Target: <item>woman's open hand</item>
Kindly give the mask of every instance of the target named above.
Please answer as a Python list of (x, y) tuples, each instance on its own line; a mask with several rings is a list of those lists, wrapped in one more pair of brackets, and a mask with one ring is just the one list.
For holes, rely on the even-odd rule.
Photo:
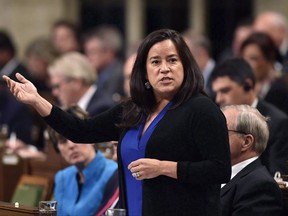
[(19, 73), (16, 74), (17, 79), (21, 82), (17, 82), (13, 80), (7, 76), (4, 75), (3, 78), (6, 82), (8, 87), (17, 100), (24, 103), (32, 105), (36, 102), (38, 96), (39, 96), (36, 88), (31, 82), (26, 79)]

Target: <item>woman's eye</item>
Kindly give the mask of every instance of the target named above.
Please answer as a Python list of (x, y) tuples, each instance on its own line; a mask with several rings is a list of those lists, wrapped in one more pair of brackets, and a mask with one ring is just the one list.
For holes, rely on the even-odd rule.
[(158, 64), (160, 62), (157, 60), (153, 60), (151, 63), (154, 65)]
[(169, 62), (173, 63), (177, 62), (177, 59), (175, 58), (173, 58), (169, 60), (171, 61)]

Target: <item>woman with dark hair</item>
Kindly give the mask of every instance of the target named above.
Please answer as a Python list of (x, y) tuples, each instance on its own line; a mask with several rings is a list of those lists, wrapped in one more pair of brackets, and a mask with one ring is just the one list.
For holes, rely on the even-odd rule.
[(214, 216), (219, 215), (219, 206), (220, 184), (229, 181), (231, 170), (227, 127), (225, 119), (221, 111), (203, 91), (203, 79), (195, 61), (186, 44), (178, 32), (168, 29), (161, 29), (150, 34), (144, 39), (138, 50), (130, 81), (131, 98), (109, 110), (88, 120), (80, 120), (54, 106), (40, 96), (33, 85), (21, 75), (17, 75), (19, 82), (14, 81), (5, 76), (4, 79), (17, 99), (33, 106), (44, 119), (58, 132), (74, 142), (100, 142), (119, 139), (118, 156), (120, 188), (120, 207), (127, 209), (129, 216), (178, 215)]
[(255, 90), (258, 97), (266, 101), (271, 103), (283, 111), (288, 114), (288, 88), (284, 80), (280, 71), (276, 66), (280, 64), (277, 62), (278, 50), (274, 42), (270, 36), (265, 33), (259, 32), (253, 32), (243, 43), (240, 49), (242, 57), (250, 64), (253, 69), (256, 79), (256, 83)]

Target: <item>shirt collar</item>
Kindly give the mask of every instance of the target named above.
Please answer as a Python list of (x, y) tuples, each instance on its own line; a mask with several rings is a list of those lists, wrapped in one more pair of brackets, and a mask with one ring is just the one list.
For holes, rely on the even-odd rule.
[[(234, 165), (233, 164), (231, 172), (231, 176), (230, 180), (235, 177), (238, 173), (248, 165), (257, 159), (260, 156), (257, 156), (250, 158)], [(222, 188), (227, 184), (221, 184), (221, 188)]]
[(258, 104), (259, 100), (257, 97), (256, 97), (251, 106), (251, 107), (256, 108)]
[(0, 70), (0, 74), (2, 75), (6, 75), (8, 76), (12, 73), (19, 63), (20, 62), (16, 59), (18, 58), (13, 58)]
[(255, 157), (250, 158), (234, 165), (233, 164), (232, 169), (231, 180), (236, 175), (249, 164), (256, 160), (259, 156), (255, 156)]
[(91, 99), (93, 95), (96, 91), (97, 90), (97, 86), (96, 85), (92, 85), (80, 99), (77, 104), (81, 109), (86, 110), (90, 100), (91, 100)]
[(205, 84), (206, 86), (210, 75), (211, 74), (213, 69), (215, 66), (215, 61), (213, 59), (209, 59), (202, 72), (205, 82)]

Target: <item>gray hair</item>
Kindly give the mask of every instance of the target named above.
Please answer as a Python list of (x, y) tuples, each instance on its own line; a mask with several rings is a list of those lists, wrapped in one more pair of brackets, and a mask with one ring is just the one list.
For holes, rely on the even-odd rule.
[(96, 73), (95, 69), (94, 69), (86, 56), (80, 53), (76, 52), (70, 52), (63, 55), (57, 59), (49, 66), (48, 71), (50, 76), (53, 75), (59, 75), (64, 76), (67, 78), (77, 79), (81, 79), (87, 84), (91, 84), (95, 83), (96, 79)]
[(83, 37), (84, 43), (90, 40), (90, 39), (97, 38), (101, 40), (103, 48), (106, 49), (110, 49), (114, 51), (114, 52), (118, 54), (121, 52), (123, 43), (123, 39), (119, 29), (112, 25), (100, 25), (102, 26), (97, 26), (97, 27), (87, 32)]
[[(251, 134), (254, 138), (254, 143), (253, 150), (259, 154), (259, 155), (263, 153), (266, 148), (269, 137), (269, 133), (268, 122), (269, 118), (263, 116), (257, 109), (252, 107), (248, 105), (229, 105), (221, 108), (222, 112), (229, 109), (233, 109), (239, 112), (234, 123), (234, 126), (235, 130), (240, 131), (246, 134)], [(239, 134), (240, 136), (244, 134)]]
[[(202, 48), (206, 50), (210, 57), (211, 55), (211, 43), (209, 39), (203, 34), (192, 29), (188, 29), (182, 33), (183, 38), (187, 40), (185, 41), (188, 42), (189, 47), (192, 46), (195, 50), (199, 50), (197, 49)], [(189, 44), (190, 42), (190, 46)]]
[(30, 55), (36, 56), (40, 58), (44, 61), (45, 61), (49, 64), (55, 60), (59, 55), (52, 45), (51, 40), (45, 37), (38, 37), (30, 43), (27, 47), (25, 51), (25, 55), (27, 59)]

